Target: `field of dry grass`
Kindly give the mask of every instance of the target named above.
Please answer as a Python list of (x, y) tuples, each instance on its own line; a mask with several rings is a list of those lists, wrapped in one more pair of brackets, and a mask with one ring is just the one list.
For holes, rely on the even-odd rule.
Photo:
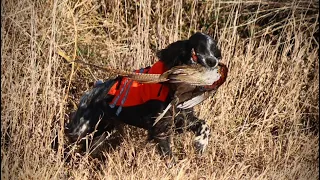
[[(1, 6), (1, 179), (291, 179), (319, 179), (319, 163), (319, 63), (318, 52), (319, 46), (318, 1), (247, 1), (235, 0), (229, 1), (217, 0), (209, 1), (121, 0), (80, 0), (76, 1), (60, 0), (43, 1), (22, 0), (18, 1), (2, 0)], [(63, 50), (72, 58), (79, 57), (93, 63), (132, 70), (151, 64), (156, 61), (155, 52), (176, 40), (185, 39), (195, 31), (201, 31), (215, 36), (219, 41), (224, 61), (230, 69), (228, 79), (215, 96), (207, 100), (196, 108), (198, 115), (211, 123), (212, 133), (208, 149), (201, 157), (195, 154), (192, 145), (192, 134), (179, 135), (174, 138), (173, 151), (180, 160), (174, 168), (168, 170), (158, 155), (154, 144), (146, 143), (145, 131), (126, 126), (126, 136), (121, 146), (110, 152), (102, 152), (106, 159), (101, 161), (86, 155), (80, 156), (75, 153), (71, 153), (67, 162), (63, 156), (65, 141), (63, 132), (67, 113), (74, 109), (82, 93), (90, 88), (96, 79), (106, 79), (107, 75), (102, 72), (95, 72), (87, 68), (68, 63), (56, 53), (59, 49)], [(56, 138), (60, 141), (55, 151), (51, 146)]]

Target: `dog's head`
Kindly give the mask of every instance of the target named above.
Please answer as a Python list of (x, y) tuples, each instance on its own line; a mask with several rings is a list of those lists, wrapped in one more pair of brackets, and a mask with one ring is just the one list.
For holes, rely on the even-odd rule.
[(194, 63), (198, 63), (206, 67), (213, 67), (217, 66), (221, 58), (221, 52), (217, 45), (217, 42), (213, 38), (208, 35), (203, 33), (197, 32), (191, 36), (188, 40), (174, 42), (164, 49), (160, 50), (157, 54), (158, 58), (166, 64), (167, 68), (172, 68), (173, 66), (182, 65), (184, 64), (189, 65)]
[(218, 65), (218, 63), (221, 59), (221, 52), (217, 45), (217, 43), (213, 38), (208, 35), (201, 33), (198, 32), (191, 36), (188, 41), (189, 47), (188, 49), (192, 48), (191, 49), (191, 59), (194, 63), (198, 63), (204, 66), (209, 67), (214, 67)]

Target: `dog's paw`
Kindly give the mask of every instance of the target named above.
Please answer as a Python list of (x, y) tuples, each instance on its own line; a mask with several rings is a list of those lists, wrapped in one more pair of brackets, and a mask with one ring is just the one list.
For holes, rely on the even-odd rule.
[(199, 154), (203, 154), (205, 151), (208, 145), (208, 139), (206, 138), (204, 138), (200, 136), (199, 136), (195, 138), (194, 145), (196, 150)]
[(201, 129), (199, 135), (196, 136), (194, 140), (194, 144), (195, 148), (198, 153), (203, 154), (205, 151), (208, 145), (209, 141), (210, 134), (210, 130), (207, 124), (202, 124)]

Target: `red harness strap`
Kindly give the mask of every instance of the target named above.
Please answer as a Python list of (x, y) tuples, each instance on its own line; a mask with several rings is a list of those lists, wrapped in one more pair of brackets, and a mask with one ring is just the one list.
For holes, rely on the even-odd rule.
[[(134, 106), (142, 104), (150, 100), (159, 100), (164, 102), (167, 98), (169, 93), (169, 88), (167, 85), (158, 83), (147, 83), (145, 84), (134, 81), (127, 78), (123, 78), (120, 82), (115, 83), (111, 88), (108, 94), (115, 96), (112, 101), (109, 105), (112, 107), (116, 106), (125, 107)], [(161, 74), (167, 70), (167, 69), (162, 61), (157, 61), (152, 67), (148, 69), (148, 68), (144, 69), (143, 73)], [(120, 114), (121, 109), (122, 108), (118, 109)], [(139, 73), (139, 70), (135, 71)]]

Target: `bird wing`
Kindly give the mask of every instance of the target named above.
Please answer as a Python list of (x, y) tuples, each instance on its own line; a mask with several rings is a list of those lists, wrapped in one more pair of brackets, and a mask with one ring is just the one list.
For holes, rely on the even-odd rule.
[(201, 94), (192, 98), (181, 103), (177, 105), (177, 108), (182, 109), (188, 109), (193, 107), (199, 104), (205, 100), (210, 96), (214, 94), (217, 91), (213, 91), (211, 92), (204, 92)]
[[(178, 109), (187, 109), (191, 108), (207, 99), (210, 96), (217, 91), (212, 91), (210, 92), (206, 91), (201, 94), (179, 104), (177, 106)], [(158, 122), (175, 103), (174, 104), (175, 100), (174, 98), (168, 105), (158, 116), (155, 120), (153, 126)]]
[(165, 114), (172, 106), (173, 102), (172, 102), (170, 103), (169, 103), (167, 107), (164, 109), (162, 113), (158, 115), (158, 116), (155, 120), (153, 124), (153, 127), (156, 123), (157, 125), (157, 123), (161, 118), (162, 120), (162, 118)]

